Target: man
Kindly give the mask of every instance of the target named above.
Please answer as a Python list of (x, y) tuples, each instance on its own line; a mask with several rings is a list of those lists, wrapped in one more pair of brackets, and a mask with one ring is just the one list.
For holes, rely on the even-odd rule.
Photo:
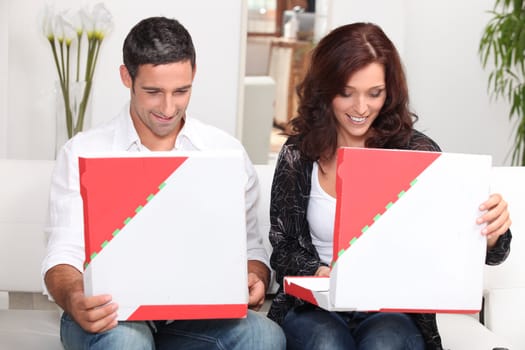
[(256, 227), (256, 202), (258, 187), (255, 172), (245, 152), (248, 180), (246, 191), (249, 307), (248, 316), (242, 319), (140, 322), (117, 322), (118, 300), (113, 303), (111, 295), (84, 296), (83, 287), (82, 266), (84, 259), (82, 204), (79, 189), (78, 155), (85, 152), (116, 151), (146, 152), (155, 151), (221, 149), (243, 149), (238, 141), (224, 132), (186, 116), (196, 69), (194, 48), (190, 34), (178, 21), (161, 17), (152, 17), (141, 21), (130, 31), (124, 42), (123, 51), (124, 64), (120, 68), (121, 81), (130, 91), (130, 102), (116, 118), (101, 126), (77, 135), (66, 144), (58, 156), (50, 194), (50, 218), (48, 246), (42, 269), (47, 292), (64, 311), (61, 322), (61, 338), (65, 349), (152, 349), (156, 346), (160, 349), (284, 349), (285, 340), (280, 327), (256, 311), (263, 303), (270, 275), (266, 253)]

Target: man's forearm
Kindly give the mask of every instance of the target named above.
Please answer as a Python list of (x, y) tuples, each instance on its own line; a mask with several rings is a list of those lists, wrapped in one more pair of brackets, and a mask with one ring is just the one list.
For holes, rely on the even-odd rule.
[(54, 267), (47, 271), (44, 280), (49, 292), (54, 299), (57, 305), (59, 305), (64, 311), (69, 312), (69, 307), (68, 303), (72, 294), (75, 293), (83, 293), (83, 278), (81, 273), (71, 265), (61, 264)]

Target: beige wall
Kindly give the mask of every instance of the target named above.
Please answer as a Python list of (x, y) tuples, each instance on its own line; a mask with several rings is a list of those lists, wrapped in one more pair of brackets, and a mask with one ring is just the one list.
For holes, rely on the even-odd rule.
[(435, 139), (445, 151), (465, 153), (488, 154), (492, 155), (494, 165), (507, 165), (511, 161), (505, 157), (512, 144), (512, 125), (508, 120), (508, 105), (503, 102), (493, 102), (487, 94), (487, 82), (488, 72), (482, 70), (477, 53), (477, 49), (483, 28), (489, 18), (487, 12), (494, 4), (494, 0), (450, 0), (432, 1), (410, 0), (332, 0), (329, 17), (331, 28), (343, 24), (358, 21), (370, 21), (379, 23), (397, 46), (406, 67), (413, 108), (420, 117), (417, 127)]
[[(241, 79), (244, 74), (245, 26), (245, 5), (243, 1), (229, 1), (221, 2), (205, 0), (181, 1), (152, 0), (145, 2), (131, 2), (124, 0), (105, 0), (105, 4), (114, 17), (114, 31), (107, 36), (102, 45), (93, 88), (93, 122), (97, 124), (107, 120), (120, 111), (129, 93), (121, 84), (117, 67), (122, 63), (121, 50), (123, 39), (133, 24), (146, 16), (161, 15), (178, 18), (192, 34), (197, 51), (197, 74), (194, 84), (193, 97), (189, 109), (190, 115), (221, 128), (235, 136), (238, 129), (241, 92)], [(0, 79), (0, 156), (8, 158), (37, 159), (54, 159), (54, 85), (56, 74), (49, 45), (42, 35), (37, 16), (47, 2), (32, 0), (1, 0), (0, 11), (2, 18), (0, 26), (9, 30), (0, 30), (0, 76), (7, 73), (7, 79)], [(79, 0), (55, 0), (54, 5), (59, 9), (76, 8), (87, 2)], [(99, 1), (86, 1), (92, 5)]]

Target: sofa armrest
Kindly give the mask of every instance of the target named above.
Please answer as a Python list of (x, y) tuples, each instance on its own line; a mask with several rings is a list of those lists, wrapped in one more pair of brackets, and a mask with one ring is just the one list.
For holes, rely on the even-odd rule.
[(514, 288), (497, 288), (488, 290), (485, 296), (484, 319), (485, 325), (492, 331), (510, 341), (515, 345), (512, 349), (525, 349), (525, 336), (523, 329), (525, 322), (525, 288), (520, 287)]
[(511, 343), (498, 334), (490, 330), (479, 322), (476, 316), (463, 314), (437, 314), (437, 318), (438, 328), (441, 336), (444, 349), (457, 350), (469, 350), (473, 349), (480, 350), (491, 350), (498, 347), (513, 349), (518, 349), (509, 345)]

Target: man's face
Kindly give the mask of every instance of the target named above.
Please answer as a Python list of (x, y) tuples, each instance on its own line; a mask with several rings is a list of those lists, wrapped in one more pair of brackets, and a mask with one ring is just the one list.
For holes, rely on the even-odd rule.
[(182, 127), (187, 107), (189, 103), (194, 73), (190, 61), (157, 65), (148, 64), (139, 66), (134, 82), (129, 75), (125, 66), (121, 66), (121, 77), (123, 82), (130, 90), (130, 111), (133, 122), (142, 143), (151, 150), (166, 150), (166, 143), (171, 143), (172, 148), (179, 131)]

